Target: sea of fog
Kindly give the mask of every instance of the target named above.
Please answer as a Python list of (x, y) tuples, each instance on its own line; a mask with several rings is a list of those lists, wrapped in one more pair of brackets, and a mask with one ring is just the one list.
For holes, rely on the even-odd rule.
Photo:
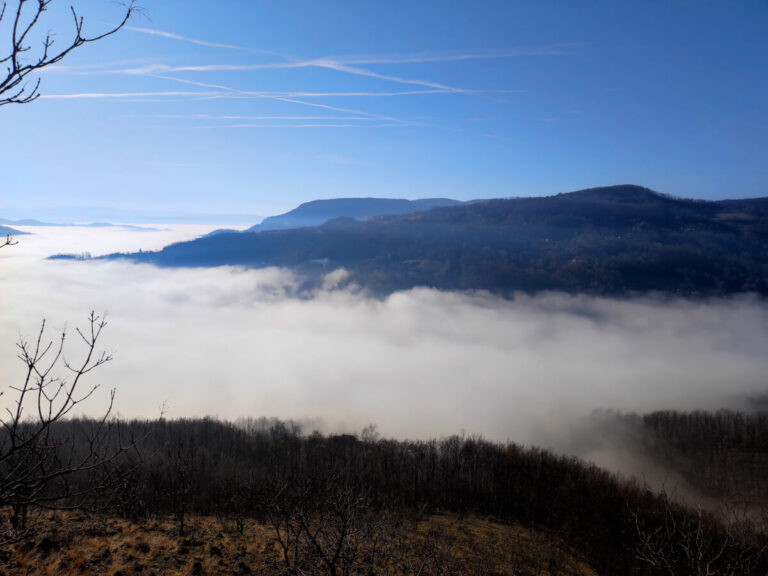
[(328, 276), (325, 288), (311, 294), (297, 293), (299, 281), (288, 271), (277, 269), (250, 270), (230, 267), (207, 269), (166, 269), (120, 262), (44, 260), (51, 253), (102, 253), (156, 248), (211, 231), (207, 226), (172, 226), (168, 230), (151, 232), (65, 227), (25, 228), (34, 235), (18, 236), (19, 245), (0, 249), (0, 377), (4, 387), (20, 381), (25, 366), (16, 358), (15, 342), (34, 335), (45, 318), (51, 339), (68, 329), (67, 357), (75, 361), (85, 350), (73, 335), (92, 309), (107, 316), (108, 324), (100, 343), (115, 359), (87, 377), (104, 388), (82, 408), (95, 415), (105, 408), (108, 388), (117, 389), (116, 410), (122, 417), (157, 417), (164, 405), (168, 417), (211, 415), (227, 419), (264, 416), (301, 420), (325, 430), (357, 431), (374, 422), (383, 436), (426, 438), (463, 432), (497, 439), (557, 446), (582, 418), (596, 409), (635, 410), (741, 407), (747, 398), (764, 395), (768, 381), (768, 306), (755, 296), (699, 301), (650, 297), (619, 300), (553, 293), (504, 300), (485, 293), (456, 293), (418, 288), (375, 300), (357, 289), (335, 289), (341, 270)]

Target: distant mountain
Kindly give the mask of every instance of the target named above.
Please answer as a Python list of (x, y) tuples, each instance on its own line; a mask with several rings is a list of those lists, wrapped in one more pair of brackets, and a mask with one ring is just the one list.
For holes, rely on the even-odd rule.
[(51, 224), (32, 219), (9, 220), (4, 218), (0, 218), (0, 225), (30, 226), (52, 226), (55, 224)]
[(260, 223), (246, 230), (245, 232), (260, 232), (270, 230), (282, 230), (295, 228), (321, 225), (329, 220), (340, 217), (352, 218), (356, 220), (366, 220), (376, 216), (409, 214), (441, 206), (458, 205), (462, 203), (453, 199), (435, 198), (414, 200), (379, 198), (340, 198), (310, 201), (302, 204), (296, 208), (286, 213), (266, 218)]
[(4, 216), (18, 219), (32, 213), (40, 220), (32, 220), (27, 223), (0, 220), (0, 224), (34, 225), (67, 225), (73, 222), (126, 222), (139, 225), (176, 224), (228, 225), (248, 225), (261, 220), (264, 216), (245, 212), (235, 213), (197, 213), (178, 211), (156, 210), (140, 210), (90, 206), (58, 206), (60, 207), (27, 209), (21, 208), (7, 209)]
[[(272, 230), (284, 230), (304, 227), (319, 226), (334, 218), (345, 217), (357, 220), (366, 220), (375, 216), (408, 214), (427, 210), (440, 206), (458, 205), (463, 202), (450, 199), (437, 198), (413, 200), (378, 198), (341, 198), (339, 199), (324, 199), (307, 202), (286, 213), (265, 218), (261, 223), (242, 231), (242, 233), (251, 233)], [(214, 229), (202, 237), (206, 237), (226, 233), (236, 233), (241, 231), (227, 228)]]
[(688, 200), (662, 195), (638, 186), (626, 185), (585, 190), (548, 197), (501, 199), (432, 208), (425, 212), (375, 217), (363, 222), (347, 217), (330, 220), (321, 226), (247, 234), (223, 234), (172, 245), (158, 252), (109, 256), (165, 266), (201, 266), (238, 265), (256, 267), (275, 265), (298, 269), (312, 276), (341, 266), (349, 270), (351, 280), (379, 294), (421, 285), (449, 289), (483, 289), (503, 294), (522, 291), (560, 290), (598, 294), (621, 294), (652, 291), (690, 295), (710, 295), (752, 291), (768, 295), (768, 198), (713, 202)]
[(0, 225), (0, 237), (5, 237), (11, 235), (11, 236), (22, 235), (28, 234), (28, 233), (6, 226)]
[[(97, 222), (85, 224), (57, 223), (52, 223), (31, 219), (10, 220), (4, 218), (0, 218), (0, 225), (28, 226), (33, 227), (55, 227), (62, 226), (66, 227), (73, 226), (79, 226), (97, 228), (116, 228), (123, 229), (127, 231), (164, 231), (168, 229), (155, 228), (125, 224), (115, 224), (103, 222)], [(16, 232), (16, 234), (23, 234), (23, 232)]]
[[(127, 231), (146, 232), (167, 231), (170, 229), (164, 228), (158, 228), (125, 224), (117, 224), (101, 222), (96, 222), (92, 223), (78, 225), (80, 226), (94, 228), (115, 228)], [(79, 226), (77, 225), (66, 225), (69, 226)]]
[(207, 237), (225, 233), (240, 233), (240, 231), (234, 229), (228, 228), (218, 228), (200, 237)]

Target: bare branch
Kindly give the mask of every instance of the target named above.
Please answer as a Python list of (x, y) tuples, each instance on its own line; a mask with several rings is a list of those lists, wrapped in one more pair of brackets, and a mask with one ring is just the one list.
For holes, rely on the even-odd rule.
[[(40, 70), (58, 62), (75, 49), (86, 44), (98, 41), (114, 34), (124, 27), (139, 8), (135, 0), (131, 0), (122, 4), (122, 17), (118, 24), (97, 35), (89, 36), (84, 32), (84, 18), (78, 14), (74, 6), (70, 7), (74, 22), (74, 32), (69, 42), (59, 50), (53, 50), (55, 42), (51, 33), (47, 33), (36, 56), (31, 56), (32, 46), (26, 42), (40, 26), (41, 18), (53, 0), (37, 0), (28, 21), (25, 8), (32, 0), (17, 0), (10, 40), (10, 51), (6, 56), (0, 55), (0, 65), (5, 65), (5, 72), (0, 72), (0, 106), (8, 104), (22, 104), (31, 102), (39, 97), (40, 80), (39, 75), (31, 85), (29, 75), (36, 75)], [(0, 22), (5, 15), (8, 2), (4, 2), (0, 10)]]
[[(88, 328), (76, 330), (85, 346), (81, 360), (69, 362), (64, 355), (67, 333), (63, 330), (56, 341), (47, 339), (46, 322), (42, 322), (35, 339), (31, 341), (23, 338), (17, 343), (18, 357), (26, 366), (25, 377), (19, 385), (7, 387), (15, 393), (12, 403), (0, 417), (0, 508), (11, 507), (11, 528), (0, 527), (0, 546), (16, 541), (29, 533), (25, 525), (27, 508), (83, 507), (82, 499), (100, 488), (89, 479), (95, 473), (107, 472), (122, 454), (135, 447), (133, 443), (124, 444), (119, 437), (116, 444), (112, 435), (113, 425), (111, 418), (115, 391), (110, 391), (109, 404), (90, 432), (75, 433), (71, 424), (64, 425), (66, 417), (100, 387), (97, 383), (84, 388), (81, 381), (84, 376), (112, 359), (111, 355), (96, 349), (106, 321), (92, 311), (88, 318)], [(62, 365), (70, 377), (66, 378), (56, 375)], [(88, 482), (72, 482), (77, 477), (88, 477)]]
[[(9, 233), (4, 240), (0, 240), (0, 248), (2, 248), (6, 246), (9, 246), (18, 244), (18, 241), (14, 240), (13, 235), (12, 237)], [(0, 17), (0, 21), (2, 19), (1, 15)]]

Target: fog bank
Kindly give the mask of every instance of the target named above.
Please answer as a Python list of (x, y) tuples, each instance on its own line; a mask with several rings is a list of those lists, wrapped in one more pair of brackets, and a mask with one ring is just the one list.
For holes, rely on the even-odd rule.
[[(230, 419), (246, 416), (319, 419), (332, 429), (358, 430), (373, 421), (384, 436), (424, 438), (460, 432), (477, 433), (493, 439), (554, 445), (570, 434), (572, 423), (597, 408), (633, 411), (735, 407), (746, 397), (764, 394), (768, 380), (768, 305), (754, 296), (698, 301), (645, 297), (626, 300), (550, 294), (506, 300), (482, 293), (466, 294), (416, 288), (378, 301), (354, 290), (333, 288), (341, 272), (330, 275), (323, 291), (297, 297), (298, 279), (283, 269), (165, 269), (119, 262), (61, 262), (40, 260), (49, 253), (134, 249), (138, 233), (145, 249), (206, 230), (175, 229), (174, 233), (124, 232), (91, 229), (89, 238), (74, 233), (57, 237), (54, 229), (35, 229), (40, 237), (20, 236), (21, 245), (0, 250), (0, 377), (3, 383), (18, 382), (23, 369), (13, 349), (20, 334), (33, 335), (43, 317), (55, 329), (82, 325), (90, 309), (106, 313), (109, 322), (101, 344), (116, 353), (114, 361), (94, 372), (88, 379), (117, 389), (116, 408), (122, 416), (156, 417), (165, 403), (170, 417), (213, 415)], [(87, 408), (96, 414), (104, 405), (104, 397), (90, 399)], [(72, 337), (68, 345), (72, 355), (82, 351)]]

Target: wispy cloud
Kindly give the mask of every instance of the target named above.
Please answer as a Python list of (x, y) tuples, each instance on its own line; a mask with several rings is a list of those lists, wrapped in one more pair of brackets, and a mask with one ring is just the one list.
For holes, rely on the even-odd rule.
[[(432, 89), (428, 90), (414, 90), (385, 92), (375, 91), (345, 92), (287, 92), (283, 95), (297, 97), (391, 97), (456, 93), (448, 90), (438, 89)], [(461, 93), (470, 94), (516, 94), (525, 93), (527, 90), (517, 89), (465, 89)]]
[[(327, 69), (348, 74), (379, 79), (400, 84), (421, 86), (441, 92), (466, 93), (481, 93), (485, 91), (461, 88), (425, 79), (417, 79), (376, 72), (359, 66), (366, 64), (408, 64), (497, 59), (539, 55), (563, 55), (568, 53), (568, 49), (578, 44), (559, 44), (540, 47), (527, 47), (498, 50), (470, 51), (458, 51), (427, 54), (423, 53), (374, 56), (342, 56), (330, 58), (298, 59), (288, 55), (276, 54), (285, 61), (279, 62), (241, 64), (237, 63), (178, 65), (154, 64), (113, 70), (114, 73), (141, 75), (149, 75), (185, 72), (222, 72), (316, 68)], [(233, 46), (216, 44), (216, 46), (238, 48)], [(184, 38), (170, 33), (169, 37)], [(159, 31), (153, 33), (168, 35)], [(263, 53), (270, 52), (258, 50)]]
[(267, 92), (247, 91), (219, 84), (212, 84), (189, 80), (171, 76), (161, 76), (155, 75), (154, 77), (179, 82), (185, 84), (206, 88), (211, 88), (225, 91), (240, 95), (266, 99), (323, 109), (346, 114), (356, 115), (360, 115), (388, 122), (392, 122), (399, 123), (403, 125), (416, 125), (413, 122), (388, 116), (353, 109), (343, 108), (315, 102), (309, 102), (293, 98), (275, 96)]
[[(195, 97), (203, 99), (250, 99), (254, 98), (265, 99), (288, 100), (297, 98), (356, 97), (392, 97), (412, 95), (425, 95), (447, 93), (442, 90), (423, 90), (396, 92), (322, 92), (300, 91), (261, 91), (257, 92), (241, 91), (236, 92), (225, 90), (219, 91), (173, 91), (119, 92), (115, 93), (103, 92), (56, 94), (44, 94), (39, 97), (43, 99), (133, 99), (179, 97)], [(506, 92), (524, 92), (515, 90)], [(303, 104), (319, 106), (315, 104), (305, 103)], [(323, 109), (329, 107), (320, 105)]]
[(185, 72), (219, 72), (269, 70), (313, 68), (327, 69), (348, 74), (373, 78), (401, 84), (421, 86), (446, 92), (469, 93), (474, 91), (426, 80), (406, 78), (398, 76), (383, 74), (330, 59), (313, 59), (311, 60), (256, 64), (217, 64), (172, 66), (161, 64), (154, 64), (140, 67), (119, 69), (113, 72), (117, 73), (135, 75), (152, 75)]
[(153, 92), (134, 92), (112, 93), (97, 92), (85, 93), (53, 94), (42, 94), (39, 99), (50, 99), (54, 100), (61, 99), (67, 100), (78, 99), (129, 99), (144, 98), (167, 97), (212, 97), (221, 94), (220, 92), (184, 91), (157, 91)]
[(129, 26), (124, 27), (134, 32), (157, 36), (170, 39), (208, 47), (227, 49), (262, 53), (280, 56), (278, 53), (269, 51), (254, 49), (226, 43), (219, 43), (200, 40), (177, 34), (161, 30)]
[(253, 116), (233, 115), (192, 114), (157, 114), (151, 116), (155, 118), (180, 119), (220, 120), (272, 121), (278, 120), (285, 121), (309, 121), (322, 120), (345, 121), (370, 121), (374, 119), (366, 116), (308, 116), (284, 115), (257, 115)]
[(392, 54), (386, 55), (336, 56), (333, 60), (347, 64), (361, 65), (380, 64), (409, 64), (432, 63), (472, 60), (504, 59), (529, 56), (561, 56), (569, 54), (573, 48), (584, 45), (580, 43), (565, 43), (540, 46), (518, 47), (505, 49), (491, 50), (457, 51), (422, 53)]
[(287, 128), (388, 128), (403, 127), (405, 124), (392, 122), (390, 123), (371, 124), (357, 123), (294, 123), (272, 124), (252, 124), (248, 123), (223, 125), (213, 125), (203, 126), (203, 128), (215, 129), (220, 128), (246, 129)]
[(173, 65), (154, 63), (130, 67), (112, 66), (85, 66), (79, 69), (71, 67), (60, 67), (56, 70), (87, 74), (117, 74), (147, 76), (166, 78), (168, 74), (187, 72), (204, 73), (277, 70), (293, 70), (309, 68), (327, 69), (346, 74), (377, 79), (388, 82), (425, 88), (420, 90), (380, 92), (366, 91), (331, 92), (323, 91), (298, 91), (269, 95), (284, 97), (387, 97), (452, 93), (459, 94), (481, 95), (494, 92), (518, 92), (506, 90), (473, 89), (453, 86), (428, 79), (381, 73), (359, 66), (365, 64), (411, 64), (507, 58), (538, 55), (564, 55), (576, 44), (561, 44), (533, 47), (523, 47), (495, 50), (453, 51), (448, 52), (355, 56), (345, 56), (304, 59), (265, 50), (257, 50), (231, 44), (204, 41), (161, 30), (131, 27), (134, 31), (210, 47), (252, 51), (277, 56), (283, 61), (260, 63), (230, 63)]
[(81, 64), (63, 64), (59, 63), (51, 65), (40, 71), (42, 73), (50, 73), (55, 72), (82, 75), (106, 74), (111, 73), (116, 69), (128, 67), (136, 67), (152, 63), (146, 58), (134, 58), (132, 59), (122, 59), (118, 61), (93, 63), (89, 64), (79, 63)]
[(394, 97), (416, 95), (423, 95), (444, 94), (449, 92), (441, 89), (431, 89), (429, 90), (419, 90), (397, 91), (390, 92), (366, 91), (331, 92), (311, 91), (277, 92), (271, 93), (277, 96), (286, 97), (300, 97), (311, 98), (334, 97)]
[(112, 73), (134, 75), (148, 75), (168, 73), (189, 72), (216, 72), (239, 71), (271, 70), (280, 69), (306, 68), (310, 66), (309, 61), (303, 62), (268, 63), (248, 64), (214, 64), (192, 65), (180, 65), (174, 66), (163, 64), (150, 64), (131, 68), (113, 69)]
[[(501, 59), (536, 56), (559, 56), (568, 55), (575, 48), (584, 45), (579, 42), (542, 45), (523, 46), (500, 49), (470, 50), (459, 50), (419, 53), (403, 53), (376, 55), (341, 55), (328, 59), (336, 62), (351, 65), (386, 64), (411, 64), (491, 59)], [(276, 56), (282, 59), (300, 63), (300, 59), (274, 51), (253, 48), (232, 44), (200, 40), (186, 36), (162, 30), (137, 27), (126, 27), (126, 29), (136, 32), (209, 47), (260, 53)]]
[[(199, 91), (171, 91), (101, 92), (45, 95), (47, 99), (67, 99), (144, 100), (152, 98), (249, 99), (266, 99), (308, 107), (336, 114), (332, 116), (286, 115), (282, 116), (194, 117), (209, 120), (238, 121), (230, 127), (353, 127), (364, 123), (372, 127), (371, 121), (378, 121), (377, 127), (402, 126), (430, 126), (425, 123), (313, 101), (330, 98), (386, 98), (448, 94), (486, 97), (490, 94), (523, 92), (519, 90), (476, 89), (456, 86), (427, 78), (381, 72), (370, 69), (368, 65), (399, 65), (501, 59), (518, 57), (567, 54), (577, 44), (558, 44), (490, 50), (461, 50), (427, 53), (385, 54), (381, 55), (352, 55), (316, 58), (300, 58), (266, 50), (259, 50), (234, 44), (208, 41), (158, 29), (131, 27), (134, 32), (212, 48), (268, 54), (280, 60), (269, 62), (231, 63), (192, 63), (176, 65), (146, 62), (135, 65), (124, 62), (106, 66), (84, 67), (79, 70), (68, 68), (59, 70), (83, 74), (106, 74), (133, 75), (180, 83), (204, 89)], [(361, 90), (333, 91), (313, 90), (258, 91), (240, 89), (218, 83), (201, 82), (178, 76), (185, 73), (213, 73), (304, 69), (325, 69), (352, 76), (374, 79), (410, 87), (411, 89), (383, 91)]]
[[(455, 94), (455, 92), (437, 89), (425, 90), (391, 91), (384, 92), (380, 91), (352, 91), (334, 92), (312, 91), (261, 91), (257, 92), (263, 97), (278, 98), (356, 98), (360, 97), (365, 98), (382, 98), (444, 94)], [(519, 94), (526, 93), (526, 90), (518, 89), (475, 89), (463, 92), (469, 94), (487, 95), (498, 94)]]
[(311, 61), (310, 65), (355, 75), (369, 77), (392, 82), (403, 84), (420, 86), (452, 92), (466, 93), (472, 91), (426, 80), (404, 78), (399, 76), (388, 75), (377, 73), (366, 69), (350, 66), (333, 60), (325, 59), (319, 60)]

